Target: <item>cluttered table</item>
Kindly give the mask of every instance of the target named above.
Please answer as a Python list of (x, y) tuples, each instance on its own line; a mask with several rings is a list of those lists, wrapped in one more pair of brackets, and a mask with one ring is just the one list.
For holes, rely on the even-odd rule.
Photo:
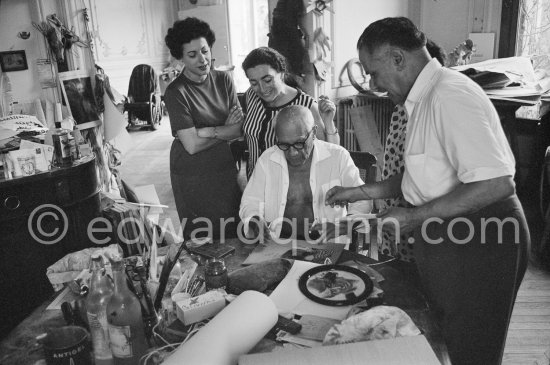
[[(344, 249), (340, 254), (336, 263), (358, 269), (368, 273), (380, 293), (364, 302), (369, 303), (373, 306), (381, 304), (387, 306), (395, 306), (407, 313), (426, 339), (439, 360), (443, 364), (450, 364), (444, 342), (438, 329), (437, 321), (424, 296), (418, 288), (416, 284), (409, 279), (408, 275), (400, 271), (396, 262), (391, 259), (379, 262), (367, 257)], [(0, 344), (0, 363), (4, 365), (17, 364), (44, 364), (44, 356), (42, 348), (37, 344), (36, 337), (52, 328), (64, 326), (65, 322), (61, 310), (57, 309), (46, 309), (58, 297), (54, 296), (40, 306), (14, 329)], [(218, 246), (231, 246), (235, 248), (234, 252), (224, 258), (229, 274), (228, 290), (237, 286), (232, 280), (231, 274), (250, 267), (261, 267), (262, 263), (258, 263), (244, 267), (242, 265), (253, 251), (257, 250), (257, 245), (245, 244), (236, 239), (231, 239)], [(248, 353), (263, 353), (275, 350), (281, 351), (285, 347), (271, 338), (264, 337)], [(200, 259), (196, 274), (200, 275), (204, 273), (204, 268)], [(280, 289), (271, 286), (264, 293), (270, 294)], [(242, 363), (260, 363), (258, 359), (251, 359)], [(288, 260), (296, 267), (298, 260)], [(299, 260), (302, 264), (312, 265), (312, 263)], [(250, 284), (245, 282), (243, 289)], [(205, 352), (213, 350), (204, 348)], [(254, 316), (254, 312), (246, 315)], [(233, 306), (232, 302), (226, 309)], [(334, 310), (341, 309), (333, 306)], [(317, 347), (312, 350), (317, 352)]]

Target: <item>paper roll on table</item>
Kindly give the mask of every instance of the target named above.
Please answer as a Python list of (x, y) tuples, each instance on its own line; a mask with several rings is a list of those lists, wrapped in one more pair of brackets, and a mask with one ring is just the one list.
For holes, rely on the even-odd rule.
[(251, 291), (245, 291), (224, 309), (214, 317), (211, 321), (189, 340), (178, 348), (172, 355), (163, 362), (164, 365), (192, 365), (196, 364), (207, 365), (236, 365), (240, 355), (248, 353), (267, 333), (276, 323), (278, 318), (278, 311), (271, 299), (262, 293)]

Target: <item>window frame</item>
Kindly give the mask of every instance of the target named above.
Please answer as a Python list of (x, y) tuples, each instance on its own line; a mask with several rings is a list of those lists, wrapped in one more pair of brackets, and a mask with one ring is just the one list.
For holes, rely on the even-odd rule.
[(500, 35), (498, 57), (500, 58), (511, 57), (515, 56), (516, 41), (519, 11), (519, 0), (502, 0)]

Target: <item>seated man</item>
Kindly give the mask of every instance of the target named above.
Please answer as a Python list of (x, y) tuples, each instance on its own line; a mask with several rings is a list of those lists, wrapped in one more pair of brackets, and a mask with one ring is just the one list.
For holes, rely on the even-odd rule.
[[(336, 206), (332, 207), (324, 205), (325, 193), (334, 186), (341, 185), (354, 188), (363, 184), (357, 168), (354, 164), (347, 150), (340, 146), (315, 139), (315, 121), (309, 109), (302, 106), (293, 105), (285, 108), (277, 116), (275, 128), (277, 144), (268, 149), (260, 156), (253, 173), (243, 193), (239, 214), (245, 225), (245, 233), (248, 238), (258, 238), (262, 241), (271, 237), (306, 239), (316, 237), (309, 237), (310, 229), (314, 222), (323, 223), (321, 227), (330, 227), (323, 232), (325, 238), (329, 239), (339, 235), (335, 228), (342, 234), (346, 234), (348, 222), (344, 222), (345, 227), (329, 224), (345, 217), (348, 213), (347, 208)], [(371, 200), (349, 204), (349, 214), (369, 213), (373, 205)]]

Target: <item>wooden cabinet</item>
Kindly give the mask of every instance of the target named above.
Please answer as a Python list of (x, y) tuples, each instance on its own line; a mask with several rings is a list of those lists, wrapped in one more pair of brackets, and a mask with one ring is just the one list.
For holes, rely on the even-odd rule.
[(67, 254), (93, 245), (87, 234), (87, 226), (92, 219), (100, 216), (99, 184), (94, 159), (88, 158), (70, 167), (56, 169), (32, 176), (0, 181), (0, 337), (4, 335), (43, 301), (54, 292), (46, 276), (46, 268)]

